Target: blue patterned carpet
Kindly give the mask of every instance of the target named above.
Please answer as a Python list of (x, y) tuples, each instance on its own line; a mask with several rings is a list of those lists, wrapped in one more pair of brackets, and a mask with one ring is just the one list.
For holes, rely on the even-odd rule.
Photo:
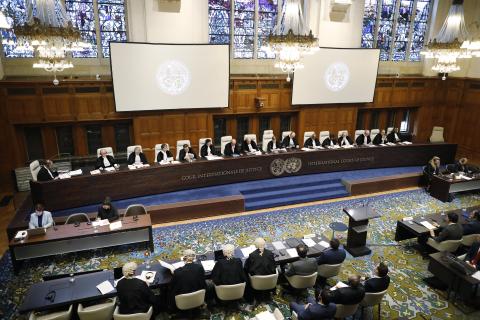
[[(431, 276), (427, 270), (427, 261), (406, 243), (399, 244), (393, 240), (397, 220), (403, 217), (424, 214), (458, 208), (480, 205), (480, 198), (478, 194), (461, 195), (450, 203), (443, 203), (431, 197), (422, 190), (404, 192), (352, 200), (342, 200), (330, 203), (264, 212), (243, 216), (158, 228), (154, 228), (155, 248), (154, 257), (171, 258), (178, 258), (184, 248), (191, 247), (199, 253), (211, 250), (212, 244), (232, 243), (238, 246), (249, 246), (257, 236), (261, 236), (269, 241), (301, 236), (310, 233), (331, 235), (328, 225), (333, 221), (347, 222), (347, 218), (342, 212), (343, 208), (363, 205), (367, 202), (383, 216), (372, 221), (368, 237), (373, 251), (370, 256), (359, 258), (348, 257), (338, 279), (344, 279), (352, 272), (369, 275), (379, 261), (384, 260), (390, 266), (392, 282), (382, 306), (382, 319), (396, 319), (400, 317), (412, 319), (480, 319), (479, 311), (467, 316), (443, 298), (442, 293), (433, 290), (423, 283), (422, 278)], [(42, 275), (68, 273), (101, 268), (113, 268), (131, 259), (141, 262), (143, 258), (143, 248), (132, 246), (126, 246), (117, 249), (99, 250), (84, 253), (63, 255), (47, 259), (37, 259), (34, 263), (27, 262), (18, 276), (13, 275), (9, 255), (5, 254), (0, 263), (0, 295), (5, 298), (0, 301), (0, 306), (4, 319), (18, 319), (16, 309), (29, 285), (40, 280)], [(240, 312), (235, 315), (235, 319), (246, 319), (261, 311), (278, 306), (285, 315), (289, 316), (287, 301), (278, 294), (270, 305), (264, 305), (250, 312)], [(211, 319), (223, 319), (222, 310), (215, 310)]]

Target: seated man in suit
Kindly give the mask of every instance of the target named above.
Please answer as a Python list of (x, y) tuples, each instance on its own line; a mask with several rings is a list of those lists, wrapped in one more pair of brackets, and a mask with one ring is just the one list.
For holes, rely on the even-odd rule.
[(40, 168), (40, 169), (37, 174), (37, 181), (48, 181), (56, 179), (58, 179), (58, 173), (54, 170), (53, 163), (52, 161), (47, 159), (48, 160), (39, 160)]
[(317, 271), (317, 263), (315, 258), (308, 258), (307, 255), (308, 251), (308, 247), (304, 244), (299, 244), (296, 248), (299, 258), (300, 259), (287, 265), (285, 272), (285, 276), (292, 277), (290, 276), (298, 275), (303, 276), (310, 275)]
[(336, 139), (334, 134), (330, 134), (330, 137), (325, 138), (323, 142), (322, 143), (322, 147), (331, 147), (337, 145), (338, 143), (337, 139)]
[(287, 148), (298, 148), (299, 146), (297, 141), (295, 137), (295, 132), (292, 131), (292, 132), (283, 139), (282, 143), (282, 147)]
[(314, 133), (305, 141), (304, 146), (306, 148), (313, 148), (317, 147), (321, 145), (319, 141), (316, 137), (316, 134)]
[(473, 211), (472, 211), (469, 218), (469, 222), (462, 225), (463, 229), (463, 235), (480, 234), (480, 210), (475, 210)]
[(376, 135), (373, 140), (373, 144), (375, 145), (384, 144), (388, 142), (388, 137), (387, 139), (386, 131), (382, 129), (381, 132)]
[(185, 264), (184, 266), (179, 268), (174, 271), (172, 279), (170, 286), (171, 301), (175, 306), (175, 296), (180, 294), (191, 293), (203, 289), (207, 289), (205, 278), (205, 271), (203, 267), (200, 263), (194, 263), (196, 256), (195, 251), (188, 249), (183, 252), (183, 260)]
[(460, 240), (463, 235), (463, 230), (462, 226), (458, 222), (459, 218), (457, 214), (453, 212), (449, 212), (447, 215), (447, 226), (441, 229), (438, 236), (435, 236), (434, 230), (430, 230), (430, 235), (436, 242), (440, 242), (448, 240)]
[(240, 151), (236, 141), (236, 139), (232, 139), (230, 143), (226, 144), (224, 150), (224, 155), (227, 156), (236, 156), (240, 155)]
[(348, 287), (341, 287), (337, 285), (331, 288), (332, 293), (331, 302), (337, 304), (347, 305), (351, 305), (360, 303), (363, 299), (365, 295), (365, 290), (363, 286), (360, 281), (360, 277), (357, 275), (351, 275), (348, 279)]
[(35, 206), (35, 212), (34, 212), (30, 215), (29, 228), (29, 229), (42, 228), (48, 228), (52, 226), (53, 224), (53, 220), (51, 212), (47, 211), (44, 210), (44, 205), (41, 203), (37, 203)]
[(217, 155), (217, 153), (211, 139), (206, 139), (204, 144), (201, 148), (201, 156), (204, 158), (208, 156)]
[(165, 143), (161, 145), (161, 149), (157, 155), (157, 162), (168, 161), (169, 158), (173, 159), (173, 156), (169, 149), (169, 145)]
[(197, 159), (197, 157), (193, 150), (188, 144), (184, 144), (182, 150), (180, 150), (179, 155), (179, 159), (177, 160), (184, 162), (190, 162), (196, 159)]
[(155, 307), (157, 302), (154, 294), (145, 281), (143, 281), (135, 277), (137, 266), (136, 262), (127, 262), (122, 268), (123, 278), (119, 280), (116, 286), (118, 301), (119, 314), (125, 314), (146, 313), (150, 307)]
[(340, 248), (340, 241), (336, 238), (334, 238), (330, 240), (330, 248), (323, 251), (317, 258), (317, 264), (319, 265), (324, 264), (333, 265), (343, 263), (346, 257), (346, 253), (344, 249)]
[(95, 168), (98, 169), (102, 170), (109, 167), (115, 167), (116, 165), (116, 163), (113, 157), (112, 156), (107, 154), (107, 150), (105, 149), (101, 149), (100, 151), (100, 155), (97, 159), (96, 163)]
[(358, 146), (364, 145), (371, 144), (371, 142), (370, 131), (366, 129), (363, 134), (358, 136), (355, 141)]
[(258, 151), (257, 143), (249, 138), (247, 138), (242, 145), (242, 152), (246, 154), (249, 153), (253, 153), (257, 151)]
[(272, 138), (270, 142), (268, 142), (267, 147), (267, 152), (270, 153), (275, 151), (276, 150), (281, 148), (281, 146), (277, 141), (275, 136), (272, 136)]
[(254, 243), (257, 249), (251, 253), (245, 262), (244, 267), (247, 274), (254, 275), (268, 275), (276, 273), (276, 269), (275, 265), (274, 254), (269, 250), (265, 248), (265, 240), (262, 238), (257, 238)]
[(118, 212), (115, 206), (111, 203), (111, 199), (107, 196), (104, 200), (101, 206), (99, 206), (97, 214), (97, 219), (108, 219), (110, 222), (118, 219), (119, 217)]
[(382, 262), (376, 267), (376, 274), (371, 278), (367, 278), (364, 283), (365, 293), (374, 293), (381, 292), (389, 288), (390, 278), (388, 275), (389, 270), (387, 265)]
[(474, 242), (465, 256), (464, 262), (465, 261), (480, 271), (480, 235), (475, 242)]
[(222, 250), (223, 252), (224, 258), (217, 261), (212, 271), (211, 278), (214, 284), (218, 286), (221, 285), (230, 285), (242, 283), (246, 282), (246, 277), (243, 268), (242, 260), (233, 256), (235, 248), (233, 245), (229, 244), (223, 246)]
[(387, 136), (387, 138), (388, 142), (392, 143), (396, 143), (401, 142), (401, 138), (399, 136), (399, 130), (398, 128), (394, 128)]
[(135, 147), (134, 152), (130, 153), (129, 157), (128, 158), (128, 164), (131, 165), (135, 164), (136, 165), (144, 164), (148, 164), (148, 162), (143, 152), (142, 152), (140, 147)]
[(336, 311), (336, 305), (333, 303), (331, 303), (331, 291), (327, 290), (322, 290), (318, 296), (317, 300), (309, 296), (307, 299), (307, 305), (300, 304), (296, 302), (291, 302), (290, 305), (291, 310), (296, 312), (299, 320), (306, 320), (329, 319), (333, 319), (335, 315)]
[(341, 146), (346, 146), (353, 145), (353, 142), (351, 138), (344, 132), (343, 131), (339, 139), (338, 140), (338, 145)]

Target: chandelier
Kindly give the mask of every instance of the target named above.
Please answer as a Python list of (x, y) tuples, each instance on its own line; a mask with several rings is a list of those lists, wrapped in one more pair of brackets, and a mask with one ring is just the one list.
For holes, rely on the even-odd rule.
[(453, 0), (447, 16), (441, 29), (437, 36), (427, 44), (421, 52), (427, 59), (436, 59), (432, 69), (435, 72), (443, 74), (442, 79), (446, 80), (446, 74), (460, 70), (460, 66), (456, 63), (458, 59), (472, 58), (472, 56), (480, 56), (480, 41), (476, 40), (469, 40), (469, 34), (465, 25), (464, 15), (463, 0)]
[(301, 0), (285, 0), (285, 4), (282, 13), (282, 19), (273, 29), (266, 42), (266, 46), (261, 48), (267, 52), (275, 53), (277, 60), (274, 66), (280, 69), (287, 74), (287, 81), (291, 81), (291, 76), (295, 71), (304, 67), (301, 59), (304, 55), (314, 53), (318, 48), (318, 39), (314, 37), (311, 30), (308, 31), (302, 9)]

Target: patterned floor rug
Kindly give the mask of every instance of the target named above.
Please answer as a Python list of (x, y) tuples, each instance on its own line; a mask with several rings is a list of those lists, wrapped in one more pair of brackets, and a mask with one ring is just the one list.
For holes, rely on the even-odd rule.
[[(426, 270), (428, 262), (408, 243), (398, 243), (393, 240), (397, 220), (404, 217), (444, 211), (452, 209), (480, 205), (480, 197), (477, 193), (458, 196), (450, 203), (443, 203), (431, 197), (422, 190), (403, 192), (294, 208), (264, 212), (243, 216), (158, 228), (154, 229), (155, 248), (154, 257), (173, 259), (178, 258), (183, 249), (191, 247), (198, 253), (209, 251), (216, 244), (231, 243), (237, 246), (249, 246), (257, 236), (262, 236), (268, 241), (297, 237), (311, 233), (324, 234), (330, 237), (331, 231), (328, 226), (333, 221), (347, 222), (347, 216), (341, 211), (345, 207), (354, 207), (368, 204), (381, 214), (381, 218), (373, 220), (370, 225), (368, 240), (373, 253), (369, 256), (358, 258), (348, 257), (338, 278), (330, 281), (345, 280), (350, 273), (369, 275), (379, 261), (384, 261), (390, 266), (392, 283), (382, 304), (382, 319), (480, 319), (480, 311), (466, 315), (444, 298), (444, 293), (431, 289), (421, 279), (432, 275)], [(68, 273), (96, 269), (113, 268), (129, 260), (142, 262), (144, 255), (144, 249), (136, 246), (126, 246), (114, 249), (105, 249), (73, 254), (61, 255), (51, 258), (26, 262), (18, 276), (13, 275), (9, 254), (5, 254), (0, 262), (0, 296), (4, 297), (0, 302), (0, 317), (4, 319), (21, 319), (17, 312), (17, 306), (21, 304), (25, 292), (32, 283), (40, 281), (43, 275)], [(288, 296), (277, 294), (271, 303), (259, 306), (251, 311), (240, 311), (233, 314), (233, 319), (249, 319), (259, 312), (278, 307), (286, 317), (291, 315), (288, 309)], [(225, 315), (223, 309), (214, 307), (210, 319), (224, 319)], [(161, 314), (158, 319), (166, 319), (169, 315)], [(366, 318), (378, 317), (370, 312)]]

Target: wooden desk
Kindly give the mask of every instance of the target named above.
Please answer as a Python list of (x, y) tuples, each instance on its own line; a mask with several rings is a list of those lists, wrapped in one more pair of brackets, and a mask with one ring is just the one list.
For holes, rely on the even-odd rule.
[(454, 176), (433, 176), (431, 181), (430, 190), (430, 195), (444, 202), (449, 201), (450, 194), (460, 192), (475, 190), (480, 190), (480, 174), (474, 174), (472, 180), (467, 180), (460, 178), (454, 178)]
[(115, 246), (134, 243), (147, 243), (149, 249), (153, 251), (153, 245), (152, 226), (149, 214), (138, 216), (138, 220), (135, 221), (133, 217), (124, 217), (122, 223), (122, 227), (115, 230), (110, 230), (109, 226), (101, 226), (96, 228), (86, 223), (82, 223), (77, 227), (72, 224), (55, 226), (57, 227), (48, 228), (46, 234), (29, 237), (21, 241), (11, 240), (9, 246), (15, 273), (18, 272), (20, 265), (23, 260), (74, 252)]
[(325, 149), (313, 151), (290, 151), (286, 153), (245, 156), (211, 161), (200, 159), (193, 162), (173, 165), (163, 165), (153, 164), (146, 168), (131, 170), (123, 166), (118, 171), (110, 173), (106, 172), (98, 175), (90, 175), (89, 170), (84, 170), (84, 174), (70, 179), (31, 183), (32, 202), (43, 202), (48, 209), (52, 211), (99, 203), (104, 199), (107, 191), (109, 196), (116, 200), (174, 191), (239, 182), (289, 176), (350, 170), (424, 165), (434, 156), (440, 156), (446, 163), (454, 161), (457, 148), (457, 144), (439, 143), (425, 144), (402, 145), (379, 147), (360, 147), (348, 149)]

